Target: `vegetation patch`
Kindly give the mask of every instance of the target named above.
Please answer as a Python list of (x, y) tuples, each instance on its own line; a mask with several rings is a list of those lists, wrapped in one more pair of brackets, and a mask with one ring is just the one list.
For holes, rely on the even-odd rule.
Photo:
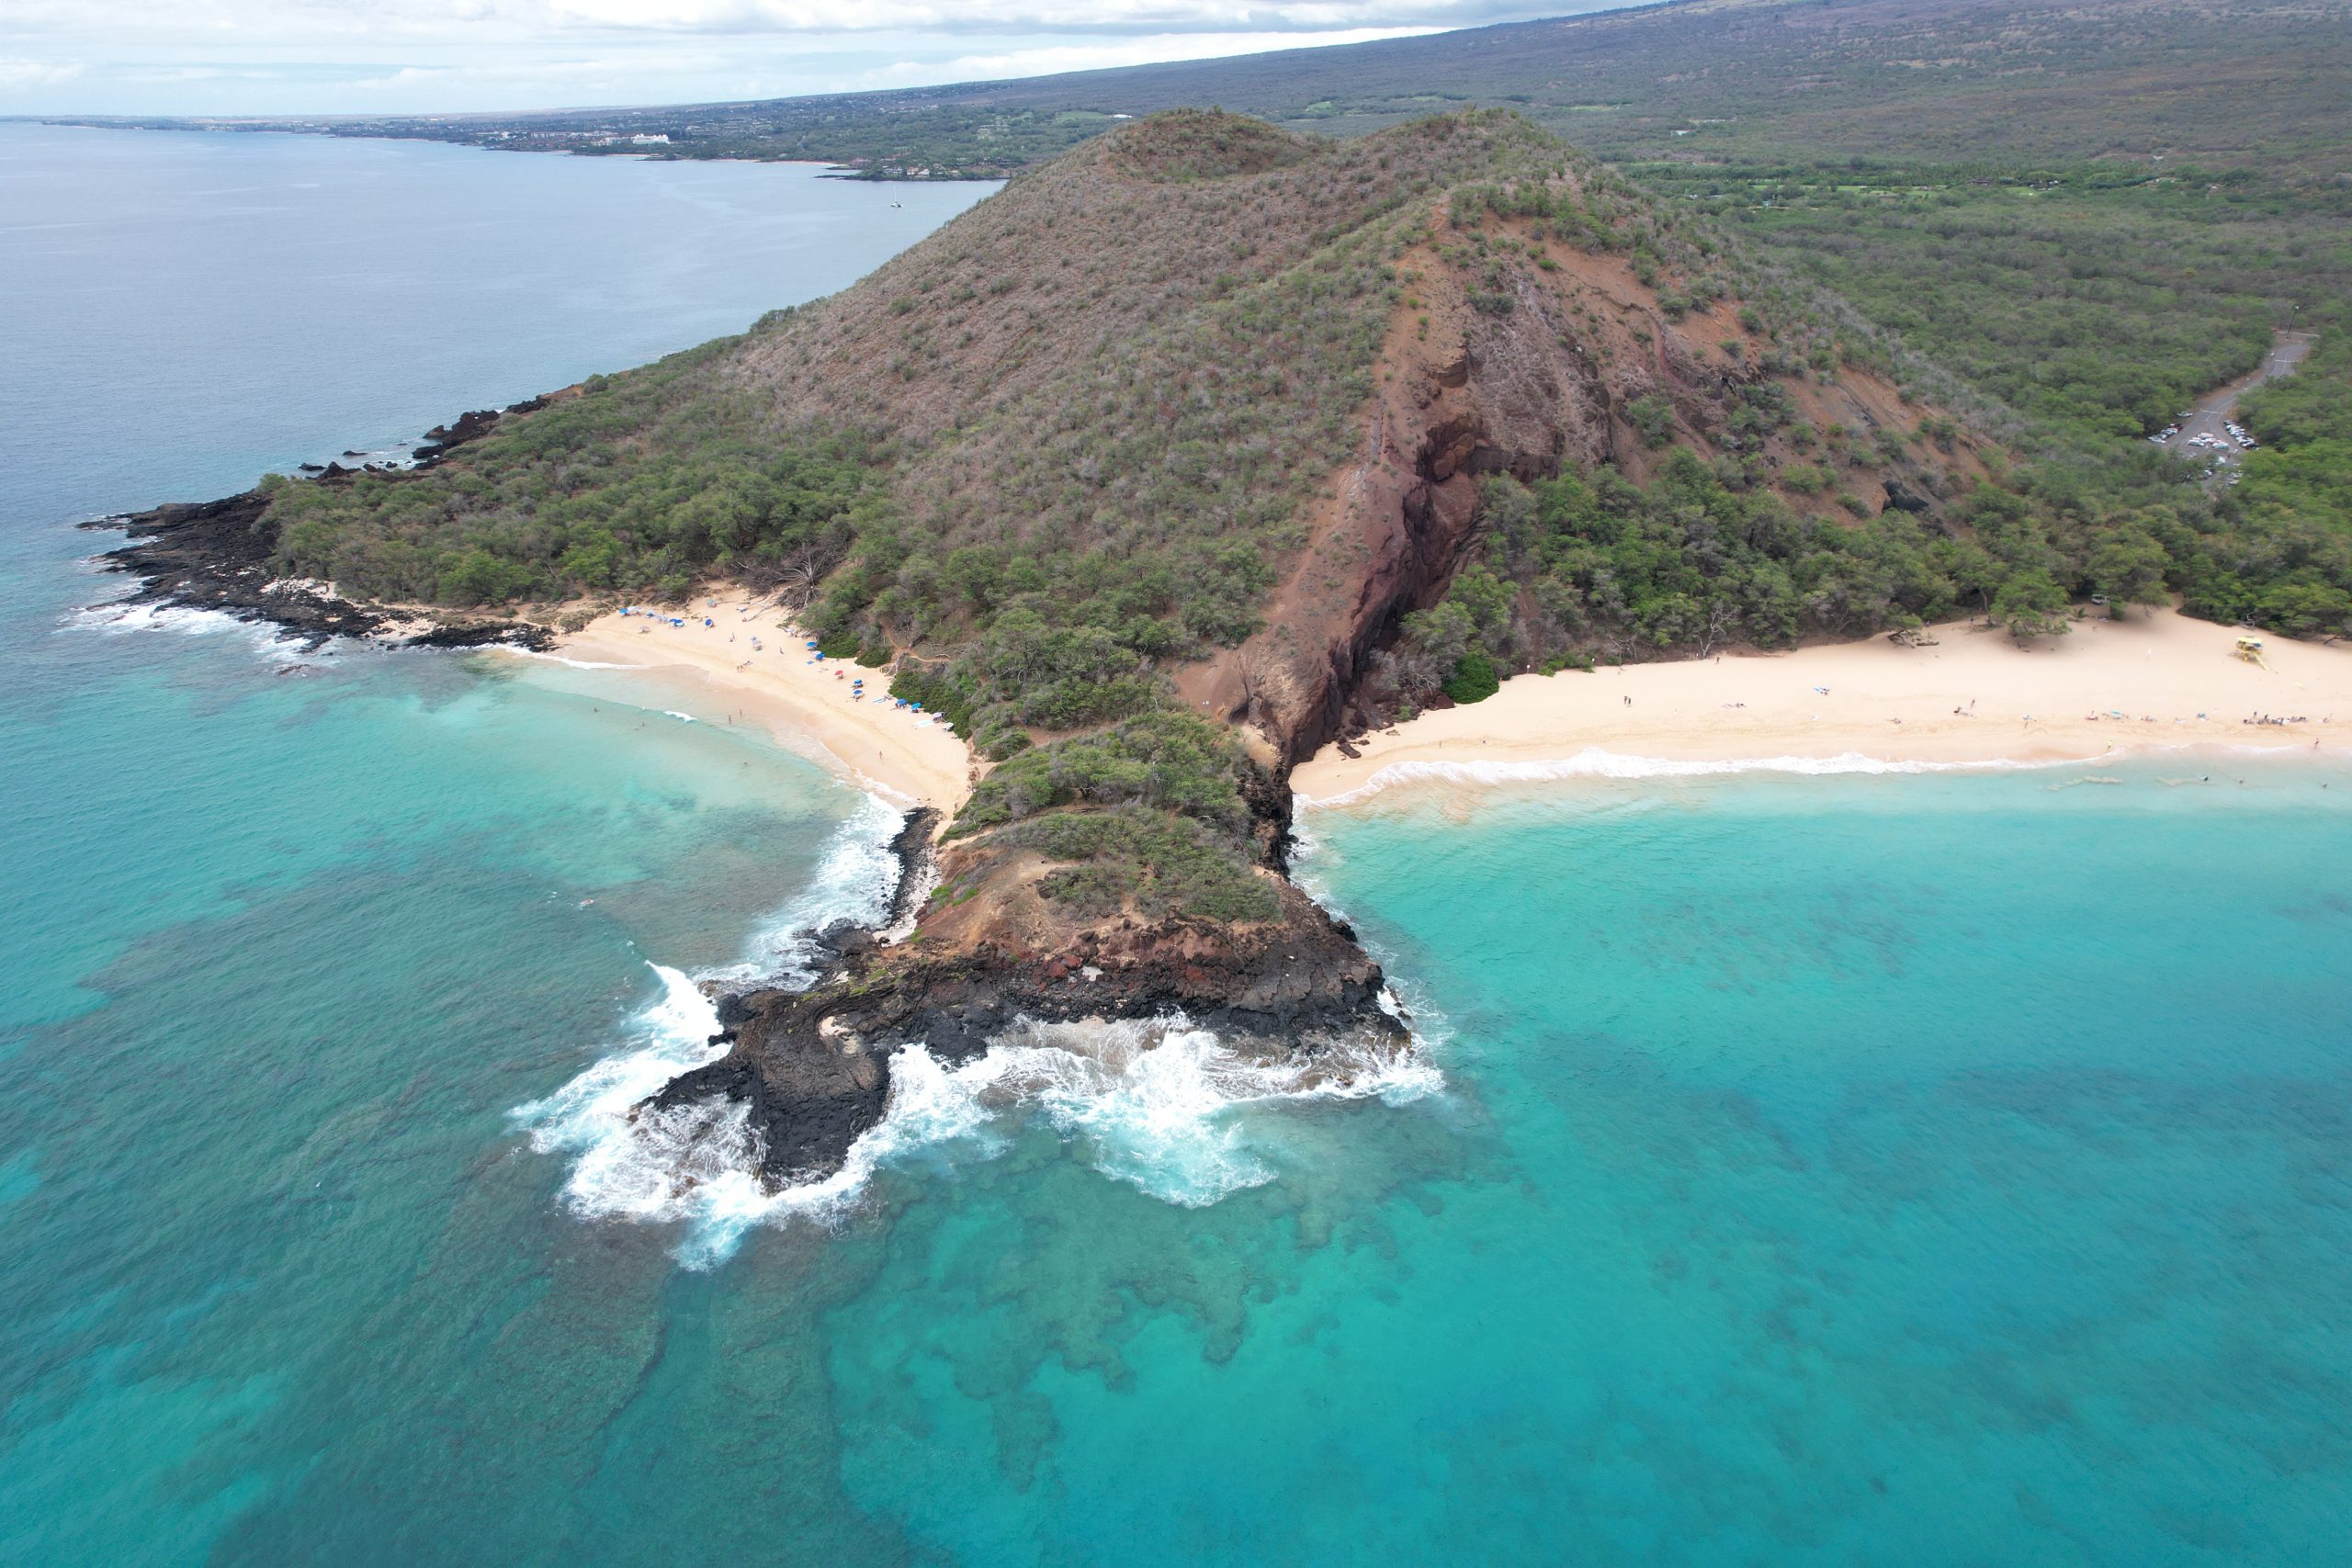
[(1187, 182), (1260, 174), (1302, 162), (1322, 150), (1323, 144), (1253, 118), (1211, 110), (1179, 108), (1153, 117), (1134, 133), (1122, 138), (1113, 156), (1116, 167), (1137, 177), (1159, 182)]
[(1271, 883), (1256, 874), (1234, 840), (1193, 819), (1132, 805), (1109, 811), (1064, 812), (1001, 833), (1000, 841), (1036, 850), (1052, 859), (1075, 863), (1050, 872), (1037, 883), (1039, 894), (1084, 918), (1098, 918), (1129, 908), (1147, 918), (1189, 916), (1227, 922), (1272, 919), (1278, 904)]
[(1220, 727), (1181, 711), (1168, 710), (1139, 716), (1105, 729), (1034, 748), (998, 766), (980, 781), (949, 831), (949, 837), (964, 836), (1069, 805), (1149, 807), (1186, 816), (1238, 838), (1247, 832), (1250, 813), (1239, 789), (1238, 770), (1246, 765), (1232, 737)]
[(1854, 525), (1800, 515), (1772, 491), (1736, 490), (1687, 448), (1675, 450), (1646, 486), (1606, 468), (1526, 486), (1502, 475), (1487, 480), (1486, 555), (1460, 572), (1443, 602), (1406, 618), (1401, 642), (1379, 660), (1372, 692), (1391, 706), (1415, 694), (1442, 689), (1461, 702), (1480, 660), (1497, 671), (1558, 668), (1713, 652), (1723, 646), (1790, 647), (1811, 636), (1845, 638), (1968, 615), (1989, 615), (2022, 639), (2063, 633), (2075, 598), (2098, 592), (2120, 605), (2164, 603), (2172, 560), (2160, 536), (2178, 520), (2123, 508), (2055, 512), (2046, 498), (1985, 484), (1958, 502), (1950, 531), (1894, 509)]
[(2352, 636), (2352, 337), (2341, 329), (2329, 329), (2293, 374), (2258, 389), (2242, 400), (2241, 420), (2262, 445), (2245, 455), (2242, 480), (2228, 490), (2210, 518), (2179, 524), (2172, 546), (2181, 563), (2177, 574), (2191, 612), (2223, 621), (2245, 620), (2297, 636)]

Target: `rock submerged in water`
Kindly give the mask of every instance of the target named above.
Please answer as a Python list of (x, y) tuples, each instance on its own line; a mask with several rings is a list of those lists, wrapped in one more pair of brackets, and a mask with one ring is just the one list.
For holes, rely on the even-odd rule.
[[(1019, 952), (993, 940), (952, 952), (885, 942), (871, 930), (837, 921), (810, 935), (828, 969), (809, 989), (762, 988), (720, 997), (718, 1008), (726, 1056), (672, 1080), (639, 1107), (670, 1110), (721, 1096), (744, 1104), (762, 1150), (762, 1176), (775, 1185), (820, 1179), (840, 1171), (855, 1139), (882, 1120), (889, 1100), (890, 1056), (902, 1044), (919, 1044), (950, 1068), (972, 1060), (1020, 1024), (1183, 1018), (1264, 1057), (1316, 1061), (1374, 1041), (1402, 1051), (1410, 1035), (1383, 1006), (1384, 975), (1346, 928), (1284, 882), (1276, 919), (1239, 926), (1179, 919), (1156, 922), (1119, 919), (1087, 928), (1065, 952)], [(902, 869), (892, 915), (902, 917), (909, 889), (926, 886), (933, 813), (911, 813), (894, 843)]]

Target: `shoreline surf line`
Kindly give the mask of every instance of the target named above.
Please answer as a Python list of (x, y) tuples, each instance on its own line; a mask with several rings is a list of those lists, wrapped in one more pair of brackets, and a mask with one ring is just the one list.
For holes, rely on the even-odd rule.
[[(1945, 761), (1874, 758), (1853, 753), (1829, 758), (1785, 757), (1698, 760), (1630, 756), (1593, 748), (1557, 761), (1405, 761), (1387, 763), (1364, 783), (1341, 794), (1325, 796), (1293, 795), (1299, 810), (1342, 809), (1366, 802), (1386, 791), (1422, 785), (1490, 787), (1570, 781), (1627, 782), (1657, 779), (1680, 781), (1756, 774), (1799, 776), (1891, 776), (2050, 772), (2177, 757), (2186, 767), (2199, 758), (2225, 774), (2231, 762), (2277, 768), (2344, 760), (2344, 750), (2331, 755), (2298, 746), (2270, 747), (2199, 742), (2175, 746), (2146, 746), (2081, 757), (2004, 758)], [(2169, 778), (2158, 782), (2170, 784), (2210, 781)], [(2076, 779), (2073, 783), (2118, 781)]]
[(1430, 712), (1357, 741), (1353, 759), (1329, 744), (1294, 772), (1291, 786), (1306, 805), (1324, 806), (1414, 776), (1503, 783), (1532, 778), (1695, 771), (1895, 772), (2113, 761), (2127, 755), (2201, 748), (2340, 758), (2352, 754), (2352, 649), (2264, 637), (2261, 665), (2235, 656), (2244, 629), (2189, 620), (2165, 609), (2122, 620), (2077, 622), (2069, 637), (2019, 650), (2004, 631), (1962, 623), (1928, 628), (1932, 645), (1904, 649), (1881, 638), (1797, 650), (1514, 677), (1485, 703)]

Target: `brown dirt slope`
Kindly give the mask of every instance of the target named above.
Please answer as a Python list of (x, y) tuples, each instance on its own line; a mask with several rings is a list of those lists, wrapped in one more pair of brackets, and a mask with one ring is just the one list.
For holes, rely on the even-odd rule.
[[(1406, 613), (1436, 602), (1477, 532), (1480, 476), (1505, 471), (1525, 481), (1606, 464), (1643, 481), (1672, 446), (1713, 459), (1734, 454), (1797, 511), (1840, 522), (1897, 505), (1940, 513), (1941, 501), (1985, 471), (1976, 435), (1956, 429), (1940, 443), (1917, 439), (1939, 411), (1910, 400), (1883, 372), (1841, 363), (1829, 372), (1791, 361), (1771, 327), (1733, 295), (1699, 309), (1669, 308), (1685, 278), (1642, 279), (1628, 254), (1578, 247), (1522, 220), (1488, 218), (1465, 244), (1439, 203), (1429, 214), (1428, 237), (1405, 250), (1396, 264), (1407, 287), (1382, 343), (1374, 392), (1353, 418), (1361, 438), (1351, 459), (1324, 481), (1306, 508), (1308, 542), (1278, 585), (1262, 631), (1177, 673), (1188, 705), (1251, 727), (1272, 750), (1297, 761), (1348, 728), (1347, 703), (1364, 660)], [(1792, 424), (1736, 444), (1723, 439), (1747, 389), (1764, 381), (1781, 387), (1796, 416)], [(1670, 408), (1670, 428), (1644, 434), (1627, 412), (1646, 399)], [(1890, 461), (1873, 444), (1882, 430), (1904, 437), (1907, 454)], [(1799, 446), (1789, 433), (1797, 424), (1828, 436)]]

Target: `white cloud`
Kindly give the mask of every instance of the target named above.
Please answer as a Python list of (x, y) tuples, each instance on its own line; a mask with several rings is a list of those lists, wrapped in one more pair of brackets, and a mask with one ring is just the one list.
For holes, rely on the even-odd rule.
[(1408, 27), (1424, 29), (1484, 18), (1498, 8), (1487, 0), (490, 0), (492, 9), (507, 17), (537, 10), (554, 24), (610, 28), (734, 32), (837, 32), (865, 30), (956, 32), (1156, 33), (1280, 33), (1346, 31), (1374, 27)]
[(1617, 3), (1610, 0), (0, 0), (0, 99), (11, 112), (230, 115), (495, 111), (607, 104), (690, 103), (931, 85), (1218, 56), (1403, 35)]
[(74, 80), (82, 73), (85, 65), (79, 61), (45, 61), (10, 56), (0, 56), (0, 93), (53, 86)]
[(901, 32), (932, 34), (1285, 34), (1458, 27), (1530, 10), (1500, 0), (377, 0), (364, 6), (343, 0), (11, 0), (3, 31), (17, 34), (61, 33), (132, 40), (264, 39), (276, 40), (483, 37), (517, 41), (650, 32), (736, 35)]

